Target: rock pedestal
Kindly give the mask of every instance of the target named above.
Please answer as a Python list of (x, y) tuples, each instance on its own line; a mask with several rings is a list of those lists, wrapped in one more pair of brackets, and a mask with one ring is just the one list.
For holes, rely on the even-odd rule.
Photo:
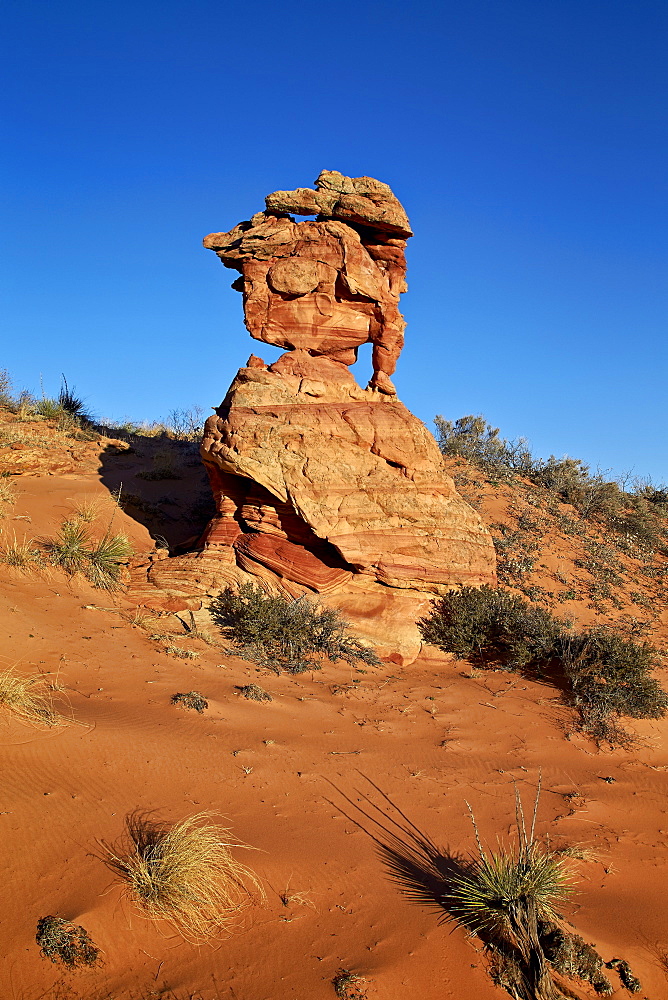
[[(414, 621), (427, 611), (430, 598), (454, 587), (496, 583), (493, 542), (477, 513), (456, 492), (431, 433), (398, 400), (391, 379), (403, 340), (404, 321), (398, 309), (399, 294), (405, 289), (405, 239), (412, 234), (405, 213), (388, 187), (370, 178), (350, 178), (324, 170), (314, 191), (277, 192), (267, 197), (267, 210), (228, 233), (213, 234), (204, 240), (226, 265), (242, 272), (233, 287), (243, 291), (246, 325), (254, 338), (289, 348), (272, 366), (253, 355), (236, 376), (221, 406), (205, 425), (201, 451), (215, 497), (217, 516), (209, 523), (195, 554), (153, 562), (143, 589), (146, 603), (159, 603), (160, 592), (176, 607), (198, 607), (225, 586), (256, 579), (269, 589), (296, 596), (304, 592), (340, 609), (358, 634), (371, 640), (382, 656), (408, 664), (420, 651), (420, 637)], [(366, 390), (358, 385), (350, 370), (360, 344), (372, 342), (374, 374)], [(320, 213), (315, 221), (297, 223), (289, 213)]]

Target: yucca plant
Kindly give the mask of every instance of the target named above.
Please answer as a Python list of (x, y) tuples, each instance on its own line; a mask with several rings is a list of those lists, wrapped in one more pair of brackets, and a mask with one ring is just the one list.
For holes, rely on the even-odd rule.
[(122, 534), (113, 535), (107, 532), (104, 536), (93, 544), (88, 554), (88, 565), (84, 571), (91, 582), (97, 587), (108, 589), (112, 589), (117, 585), (122, 564), (127, 561), (131, 553), (131, 546), (126, 536)]
[(559, 920), (557, 907), (566, 900), (573, 888), (567, 859), (555, 853), (535, 839), (535, 825), (540, 792), (539, 782), (531, 825), (527, 831), (521, 800), (516, 788), (516, 812), (517, 842), (510, 846), (499, 844), (495, 851), (488, 851), (482, 845), (473, 813), (471, 813), (476, 838), (477, 850), (463, 873), (454, 877), (449, 888), (448, 908), (454, 917), (474, 933), (481, 933), (488, 941), (516, 948), (519, 959), (518, 975), (515, 984), (523, 1000), (551, 1000), (560, 996), (553, 982), (539, 936), (539, 922)]

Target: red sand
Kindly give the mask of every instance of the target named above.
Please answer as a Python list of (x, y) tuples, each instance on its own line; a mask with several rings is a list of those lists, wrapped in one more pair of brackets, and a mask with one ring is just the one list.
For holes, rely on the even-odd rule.
[[(0, 997), (15, 1000), (165, 996), (266, 1000), (334, 998), (332, 978), (343, 967), (366, 977), (368, 998), (441, 1000), (506, 996), (490, 982), (481, 943), (446, 921), (440, 906), (416, 897), (416, 886), (396, 883), (373, 838), (391, 830), (408, 846), (410, 829), (457, 853), (476, 846), (465, 802), (471, 803), (482, 836), (493, 843), (513, 828), (515, 780), (529, 805), (542, 769), (543, 787), (538, 827), (557, 847), (582, 844), (596, 852), (598, 860), (576, 863), (581, 881), (567, 916), (606, 959), (627, 958), (652, 1000), (668, 997), (667, 972), (659, 957), (666, 947), (665, 871), (668, 854), (668, 722), (633, 724), (648, 743), (635, 751), (602, 752), (574, 730), (574, 717), (553, 687), (501, 672), (472, 673), (469, 665), (435, 653), (402, 670), (390, 664), (361, 673), (339, 664), (297, 677), (277, 676), (188, 637), (177, 618), (166, 615), (148, 629), (132, 625), (120, 612), (133, 609), (122, 594), (110, 595), (54, 569), (27, 574), (0, 564), (0, 620), (5, 636), (0, 663), (28, 676), (43, 672), (63, 686), (54, 699), (74, 723), (54, 729), (30, 728), (2, 710), (3, 788), (0, 822), (2, 868)], [(268, 897), (251, 905), (231, 935), (199, 948), (147, 920), (124, 900), (110, 872), (96, 856), (99, 841), (118, 838), (126, 814), (138, 808), (173, 822), (206, 809), (218, 813), (255, 852), (235, 852), (262, 878)], [(92, 450), (82, 469), (57, 475), (27, 475), (16, 480), (22, 494), (3, 527), (31, 537), (52, 535), (77, 498), (106, 495)], [(82, 924), (103, 952), (104, 965), (92, 970), (66, 972), (41, 957), (34, 938), (38, 919), (50, 913)], [(177, 659), (148, 637), (152, 631), (179, 633), (181, 646), (201, 653), (196, 660)], [(118, 510), (113, 527), (128, 531), (138, 553), (153, 545), (146, 529)], [(174, 692), (199, 690), (210, 702), (203, 716), (170, 705)], [(254, 680), (270, 691), (274, 701), (261, 704), (241, 699), (236, 688)], [(614, 997), (629, 996), (613, 971)]]

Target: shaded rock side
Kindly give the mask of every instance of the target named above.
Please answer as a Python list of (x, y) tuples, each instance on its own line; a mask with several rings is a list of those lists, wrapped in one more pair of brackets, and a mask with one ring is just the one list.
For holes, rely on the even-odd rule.
[(278, 360), (279, 371), (254, 367), (241, 368), (217, 414), (207, 420), (201, 453), (210, 477), (219, 514), (209, 526), (203, 540), (204, 546), (233, 548), (235, 560), (247, 573), (260, 566), (283, 578), (321, 593), (335, 593), (354, 577), (394, 588), (439, 594), (454, 586), (495, 582), (495, 559), (492, 541), (476, 512), (456, 492), (452, 480), (444, 473), (438, 448), (425, 426), (397, 400), (350, 383), (330, 382), (324, 369), (339, 367), (321, 358), (319, 373), (310, 358), (310, 377), (287, 371), (284, 359)]

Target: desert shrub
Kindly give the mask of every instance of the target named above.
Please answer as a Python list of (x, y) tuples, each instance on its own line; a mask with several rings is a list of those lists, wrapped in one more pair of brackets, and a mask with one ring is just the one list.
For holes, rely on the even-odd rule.
[(271, 695), (259, 685), (252, 683), (239, 687), (239, 693), (246, 699), (260, 702), (273, 700)]
[(640, 643), (609, 630), (595, 629), (578, 632), (546, 610), (507, 592), (484, 586), (480, 589), (465, 587), (433, 601), (430, 614), (417, 622), (424, 640), (446, 651), (479, 664), (498, 663), (510, 669), (530, 668), (539, 671), (549, 666), (558, 667), (563, 674), (572, 699), (589, 731), (604, 738), (614, 737), (617, 731), (610, 721), (619, 716), (656, 719), (664, 716), (668, 707), (668, 696), (652, 675), (652, 670), (659, 665), (657, 650), (648, 643)]
[(184, 693), (177, 693), (172, 696), (171, 703), (181, 707), (194, 710), (201, 714), (208, 708), (208, 702), (198, 691), (191, 691)]
[(566, 625), (545, 610), (505, 591), (485, 586), (480, 588), (464, 587), (458, 591), (452, 591), (433, 601), (429, 615), (419, 620), (418, 627), (424, 640), (462, 658), (478, 663), (498, 662), (511, 669), (530, 665), (542, 665), (552, 659), (555, 641)]
[(122, 565), (126, 562), (131, 553), (131, 545), (124, 534), (114, 534), (108, 529), (100, 539), (93, 539), (85, 522), (81, 517), (76, 516), (63, 522), (55, 539), (47, 540), (44, 544), (52, 564), (62, 567), (69, 574), (83, 573), (95, 587), (111, 590), (115, 589), (118, 584)]
[(436, 416), (434, 421), (437, 431), (437, 439), (442, 454), (465, 458), (472, 463), (497, 474), (506, 471), (525, 472), (531, 468), (533, 459), (523, 438), (512, 441), (501, 438), (499, 428), (492, 427), (482, 415), (468, 415), (453, 422), (445, 420), (442, 416)]
[(136, 813), (126, 819), (125, 834), (117, 844), (101, 843), (101, 859), (122, 881), (126, 895), (152, 920), (167, 920), (187, 939), (195, 942), (208, 939), (226, 929), (251, 898), (250, 885), (263, 894), (259, 881), (251, 871), (234, 858), (231, 849), (247, 847), (231, 839), (229, 830), (209, 823), (210, 814), (205, 812), (188, 818), (173, 826), (157, 823), (145, 815)]
[(244, 584), (236, 594), (232, 588), (227, 588), (210, 606), (211, 615), (233, 644), (233, 648), (238, 654), (276, 670), (296, 673), (319, 668), (325, 658), (335, 661), (342, 660), (351, 664), (360, 662), (375, 666), (380, 662), (374, 652), (348, 633), (348, 625), (336, 610), (320, 606), (304, 597), (294, 600), (271, 596), (249, 584)]
[(194, 406), (187, 409), (174, 409), (170, 411), (166, 423), (168, 430), (175, 439), (187, 441), (195, 441), (201, 439), (205, 417), (205, 411), (199, 406)]
[(341, 1000), (367, 1000), (367, 994), (366, 990), (367, 982), (365, 978), (345, 969), (341, 969), (333, 978), (332, 983), (336, 996)]
[(596, 950), (585, 942), (580, 935), (569, 932), (550, 920), (540, 919), (538, 926), (538, 932), (545, 955), (551, 965), (558, 973), (572, 978), (576, 977), (590, 983), (599, 995), (610, 995), (613, 991), (612, 985), (603, 972), (603, 960)]
[(42, 957), (48, 958), (55, 963), (60, 962), (70, 968), (95, 965), (99, 957), (100, 951), (93, 943), (84, 927), (70, 922), (64, 919), (49, 915), (40, 919), (37, 926), (36, 941), (40, 948)]
[(181, 479), (182, 476), (178, 469), (173, 452), (167, 448), (161, 448), (153, 455), (151, 467), (141, 471), (138, 475), (138, 477), (148, 481), (171, 480)]
[(58, 398), (58, 404), (65, 413), (83, 423), (90, 423), (92, 419), (86, 408), (84, 400), (76, 395), (76, 391), (73, 386), (71, 390), (64, 375), (62, 375), (62, 380), (61, 387)]
[(9, 668), (0, 672), (0, 705), (22, 720), (32, 724), (52, 726), (59, 724), (62, 720), (53, 707), (51, 697), (43, 677), (24, 677), (15, 673), (13, 669)]
[(12, 395), (12, 380), (7, 369), (0, 369), (0, 406), (6, 408), (13, 409), (16, 404)]
[(624, 715), (634, 718), (658, 719), (664, 715), (668, 706), (668, 696), (652, 675), (652, 670), (660, 665), (656, 649), (647, 642), (640, 643), (608, 630), (595, 629), (579, 634), (562, 636), (558, 642), (559, 658), (573, 693), (574, 701), (586, 718), (592, 721), (612, 715)]

